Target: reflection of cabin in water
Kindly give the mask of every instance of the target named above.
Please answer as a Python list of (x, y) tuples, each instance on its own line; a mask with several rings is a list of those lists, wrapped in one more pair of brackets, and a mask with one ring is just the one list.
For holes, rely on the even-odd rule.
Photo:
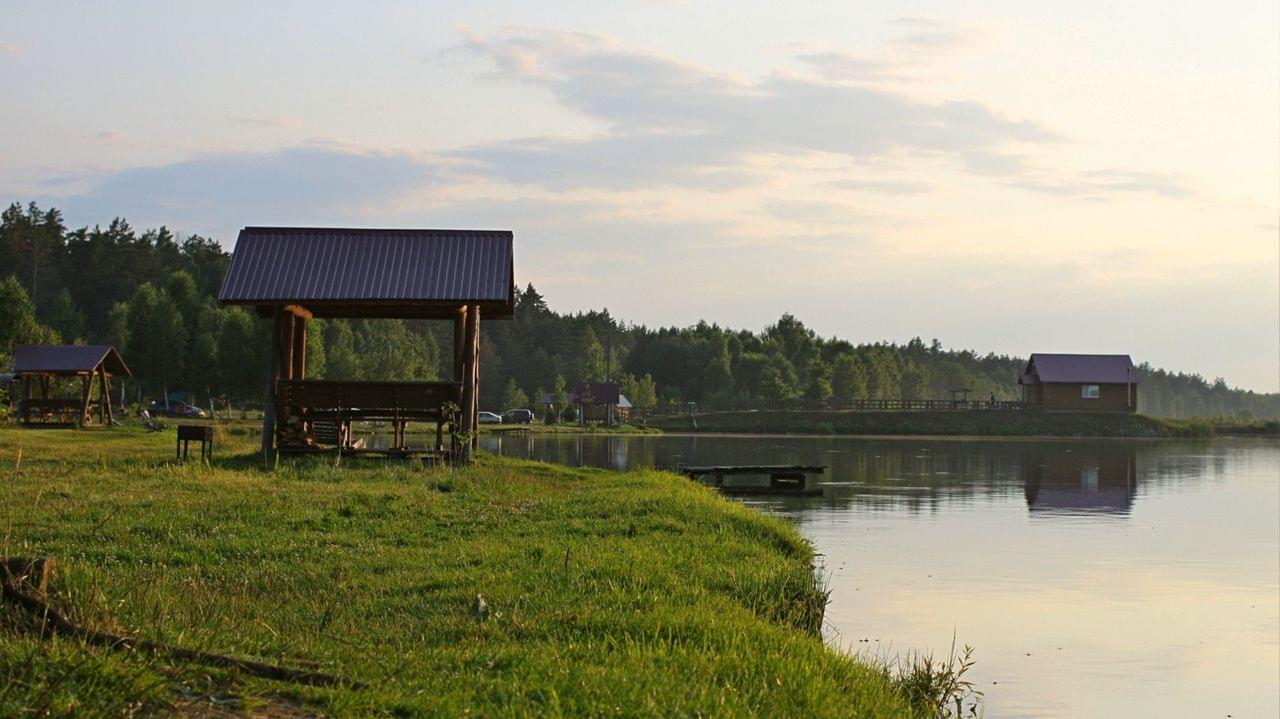
[[(240, 234), (219, 297), (221, 303), (253, 306), (261, 316), (273, 318), (270, 372), (264, 416), (263, 450), (295, 451), (354, 450), (350, 425), (354, 421), (386, 422), (393, 436), (384, 453), (424, 452), (406, 447), (405, 436), (408, 421), (435, 424), (435, 447), (424, 451), (441, 457), (456, 451), (468, 456), (474, 445), (478, 404), (480, 319), (508, 319), (514, 311), (513, 236), (509, 231), (338, 229), (246, 227)], [(447, 320), (454, 324), (453, 377), (449, 382), (380, 381), (360, 382), (318, 380), (306, 378), (307, 322), (313, 318), (381, 318)], [(471, 441), (445, 446), (443, 434), (445, 426)]]
[(1023, 468), (1024, 491), (1028, 507), (1033, 512), (1076, 514), (1107, 513), (1129, 513), (1136, 493), (1137, 480), (1135, 451), (1132, 445), (1124, 445), (1051, 449), (1029, 453)]
[[(23, 384), (18, 405), (23, 424), (28, 426), (85, 425), (90, 423), (95, 412), (102, 426), (113, 422), (110, 399), (111, 377), (132, 375), (117, 350), (112, 345), (35, 345), (19, 347), (13, 355), (14, 375)], [(76, 396), (66, 397), (68, 383)]]
[(1129, 355), (1037, 354), (1031, 355), (1025, 371), (1018, 380), (1025, 404), (1049, 411), (1136, 412), (1138, 375)]

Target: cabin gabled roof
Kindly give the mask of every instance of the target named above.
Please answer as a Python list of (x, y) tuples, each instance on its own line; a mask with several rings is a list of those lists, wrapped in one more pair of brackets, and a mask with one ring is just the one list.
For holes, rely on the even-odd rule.
[(117, 350), (112, 345), (32, 345), (16, 348), (13, 359), (15, 374), (30, 373), (68, 374), (88, 373), (95, 370), (101, 365), (108, 374), (117, 375), (132, 376)]
[(1138, 373), (1129, 355), (1061, 354), (1033, 353), (1030, 358), (1025, 373), (1019, 380), (1019, 384), (1052, 383), (1131, 384), (1138, 384)]
[(245, 227), (240, 234), (218, 299), (223, 304), (255, 305), (261, 308), (298, 304), (322, 316), (385, 316), (418, 317), (442, 316), (464, 304), (481, 305), (483, 317), (510, 316), (514, 310), (513, 235), (510, 231), (273, 227)]

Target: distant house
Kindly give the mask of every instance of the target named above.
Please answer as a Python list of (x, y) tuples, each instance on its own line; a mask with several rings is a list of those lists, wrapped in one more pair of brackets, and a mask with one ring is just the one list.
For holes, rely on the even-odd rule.
[(1049, 411), (1135, 412), (1137, 405), (1137, 371), (1130, 357), (1125, 355), (1045, 354), (1032, 354), (1018, 384), (1022, 387), (1023, 399), (1028, 405), (1037, 406)]
[[(622, 394), (618, 383), (579, 383), (566, 393), (567, 403), (578, 408), (581, 419), (587, 421), (599, 421), (610, 423), (619, 419), (625, 420), (632, 406), (631, 402)], [(543, 406), (555, 404), (554, 394), (548, 393), (540, 397), (539, 404)]]

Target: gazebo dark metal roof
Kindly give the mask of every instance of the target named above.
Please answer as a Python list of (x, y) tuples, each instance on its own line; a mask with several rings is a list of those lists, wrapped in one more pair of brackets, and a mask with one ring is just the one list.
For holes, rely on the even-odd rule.
[(218, 300), (224, 304), (254, 305), (263, 315), (282, 305), (300, 305), (318, 317), (383, 317), (452, 318), (462, 305), (478, 305), (487, 318), (510, 317), (514, 311), (513, 234), (509, 231), (414, 229), (357, 229), (282, 227), (245, 227), (240, 233)]
[(35, 345), (18, 347), (15, 351), (13, 361), (15, 374), (71, 374), (92, 373), (100, 368), (112, 375), (132, 376), (117, 350), (112, 345)]

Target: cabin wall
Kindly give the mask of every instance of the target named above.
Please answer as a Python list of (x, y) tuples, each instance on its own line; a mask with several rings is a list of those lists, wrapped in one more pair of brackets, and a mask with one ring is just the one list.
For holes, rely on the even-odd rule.
[(1043, 408), (1048, 411), (1088, 411), (1111, 412), (1135, 412), (1137, 404), (1137, 384), (1099, 384), (1099, 397), (1095, 399), (1082, 398), (1082, 388), (1085, 383), (1041, 383), (1041, 387)]
[(1042, 400), (1042, 385), (1036, 384), (1025, 384), (1020, 386), (1022, 387), (1022, 398), (1025, 403), (1030, 404), (1039, 404)]

